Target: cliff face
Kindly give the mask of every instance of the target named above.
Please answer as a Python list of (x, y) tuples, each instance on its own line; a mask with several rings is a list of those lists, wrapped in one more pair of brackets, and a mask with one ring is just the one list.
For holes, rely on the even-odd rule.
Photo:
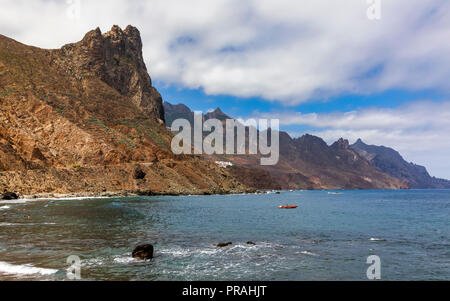
[[(172, 134), (165, 128), (161, 97), (153, 87), (142, 57), (142, 45), (138, 30), (130, 26), (123, 31), (115, 25), (111, 31), (101, 35), (99, 30), (90, 31), (81, 42), (67, 45), (57, 50), (47, 50), (25, 45), (0, 35), (0, 190), (16, 191), (25, 194), (47, 193), (125, 191), (151, 191), (157, 193), (203, 193), (241, 191), (246, 188), (226, 171), (217, 167), (214, 163), (194, 157), (174, 156), (170, 149)], [(135, 177), (135, 171), (142, 168), (145, 177)]]
[(154, 87), (152, 87), (152, 82), (143, 59), (142, 48), (142, 42), (139, 31), (136, 27), (129, 26), (124, 30), (117, 26), (113, 26), (110, 32), (102, 34), (99, 28), (95, 30), (88, 32), (80, 42), (66, 45), (52, 53), (52, 61), (71, 76), (79, 80), (90, 76), (94, 76), (99, 78), (121, 94), (130, 98), (136, 106), (142, 110), (148, 116), (157, 118), (164, 121), (164, 111), (162, 103), (162, 97)]
[[(291, 138), (286, 132), (280, 132), (280, 159), (278, 164), (274, 166), (260, 166), (260, 155), (231, 156), (227, 155), (213, 156), (213, 160), (230, 161), (234, 163), (236, 167), (231, 172), (244, 183), (253, 187), (271, 189), (278, 186), (284, 189), (389, 189), (408, 188), (405, 184), (401, 181), (382, 172), (377, 168), (373, 166), (364, 158), (351, 149), (348, 140), (341, 139), (329, 147), (320, 137), (308, 135), (295, 139)], [(231, 118), (218, 109), (213, 112), (205, 114), (204, 119), (216, 118), (222, 121)], [(191, 120), (192, 112), (183, 106), (184, 110), (177, 110), (177, 118), (184, 118)], [(180, 105), (174, 106), (165, 103), (167, 119), (173, 117), (176, 108), (180, 108)]]
[(396, 151), (394, 149), (382, 146), (367, 145), (360, 139), (350, 147), (364, 158), (365, 158), (373, 165), (385, 173), (402, 180), (406, 182), (409, 187), (415, 189), (442, 188), (450, 188), (450, 181), (433, 177), (431, 177), (425, 167), (405, 161), (401, 155)]

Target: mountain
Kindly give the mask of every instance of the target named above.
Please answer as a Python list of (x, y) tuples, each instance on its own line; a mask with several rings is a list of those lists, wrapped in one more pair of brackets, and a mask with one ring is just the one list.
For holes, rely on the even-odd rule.
[[(265, 189), (275, 189), (271, 187), (279, 186), (284, 189), (389, 189), (408, 188), (401, 181), (382, 172), (377, 168), (373, 166), (363, 157), (351, 149), (347, 140), (341, 139), (329, 147), (321, 138), (309, 135), (293, 139), (285, 132), (279, 132), (280, 138), (280, 160), (276, 166), (260, 166), (261, 155), (215, 155), (210, 159), (231, 162), (235, 164), (234, 176), (238, 178), (244, 183), (249, 186), (255, 187), (256, 179), (252, 176), (266, 171), (264, 178), (259, 175), (259, 179), (264, 179), (264, 183), (259, 183), (259, 187), (266, 185)], [(174, 113), (174, 108), (183, 106), (183, 113), (178, 109), (178, 118), (191, 119), (192, 113), (185, 105), (174, 106), (164, 103), (167, 121)], [(204, 115), (204, 119), (216, 118), (222, 121), (230, 118), (219, 108)], [(247, 169), (242, 171), (239, 167)], [(269, 138), (272, 133), (269, 131)]]
[(217, 119), (223, 122), (227, 120), (227, 119), (231, 119), (228, 115), (223, 112), (220, 108), (217, 108), (216, 110), (208, 112), (205, 115), (205, 120), (212, 119)]
[[(266, 190), (266, 189), (273, 190), (281, 190), (282, 186), (274, 179), (268, 171), (259, 168), (255, 168), (251, 165), (246, 165), (238, 164), (228, 168), (227, 169), (234, 177), (247, 186), (255, 189)], [(165, 117), (167, 125), (169, 128), (176, 119), (185, 119), (189, 121), (191, 125), (194, 123), (194, 112), (189, 109), (188, 107), (183, 104), (178, 104), (174, 105), (167, 102), (164, 102)], [(214, 118), (223, 122), (231, 118), (218, 108), (215, 110), (207, 113), (203, 115), (203, 121)], [(226, 156), (205, 156), (202, 157), (212, 161), (228, 161), (231, 159)], [(203, 137), (206, 137), (210, 133), (206, 132), (203, 132)], [(192, 140), (194, 133), (194, 128), (192, 127)]]
[(45, 193), (82, 193), (131, 192), (149, 194), (159, 193), (178, 194), (184, 193), (191, 194), (233, 192), (241, 192), (248, 189), (229, 173), (212, 162), (203, 158), (187, 156), (174, 156), (170, 148), (172, 134), (164, 125), (164, 110), (161, 96), (153, 86), (143, 59), (140, 33), (135, 27), (129, 26), (124, 30), (114, 25), (110, 31), (102, 34), (99, 29), (88, 32), (80, 42), (66, 45), (60, 49), (48, 50), (25, 45), (0, 34), (0, 190), (15, 191), (27, 195)]
[(365, 158), (373, 165), (385, 173), (402, 180), (412, 189), (445, 188), (450, 188), (450, 181), (433, 177), (431, 177), (425, 167), (408, 162), (396, 151), (394, 149), (383, 146), (366, 145), (360, 138), (358, 141), (350, 147), (357, 152), (361, 156)]
[(173, 105), (167, 102), (164, 102), (164, 107), (166, 124), (169, 128), (175, 120), (182, 118), (180, 119), (185, 119), (189, 120), (192, 125), (194, 121), (194, 112), (191, 111), (188, 107), (183, 104), (181, 104)]

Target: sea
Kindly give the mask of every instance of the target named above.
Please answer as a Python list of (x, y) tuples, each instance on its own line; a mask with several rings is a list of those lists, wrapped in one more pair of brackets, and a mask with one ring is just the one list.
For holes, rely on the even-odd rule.
[[(0, 280), (51, 280), (64, 281), (76, 274), (78, 280), (111, 281), (158, 281), (162, 280), (191, 281), (203, 280), (232, 281), (236, 280), (255, 281), (309, 281), (322, 280), (369, 281), (376, 268), (379, 278), (386, 281), (409, 280), (450, 280), (450, 190), (345, 191), (284, 191), (277, 193), (205, 196), (176, 196), (105, 198), (46, 199), (10, 201), (0, 201)], [(148, 243), (154, 245), (155, 254), (153, 260), (143, 261), (133, 259), (131, 255), (135, 246)], [(297, 205), (298, 209), (280, 209), (279, 205)], [(215, 244), (233, 242), (228, 247), (219, 248)]]

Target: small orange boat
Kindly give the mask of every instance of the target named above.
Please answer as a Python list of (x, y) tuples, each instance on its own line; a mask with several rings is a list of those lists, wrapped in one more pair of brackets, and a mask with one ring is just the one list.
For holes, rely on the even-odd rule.
[(299, 207), (295, 205), (287, 205), (285, 206), (280, 206), (277, 208), (282, 209), (296, 209)]

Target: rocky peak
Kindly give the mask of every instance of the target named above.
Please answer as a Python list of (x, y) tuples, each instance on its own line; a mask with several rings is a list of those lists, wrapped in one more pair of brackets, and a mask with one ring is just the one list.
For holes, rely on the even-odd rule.
[(217, 119), (221, 121), (224, 121), (228, 119), (231, 119), (231, 117), (230, 117), (223, 112), (220, 108), (218, 108), (212, 112), (205, 114), (205, 119)]
[(299, 147), (314, 146), (312, 145), (317, 146), (323, 149), (329, 148), (328, 147), (328, 146), (324, 140), (319, 137), (308, 134), (306, 134), (301, 137), (293, 140)]
[(192, 112), (186, 105), (182, 104), (178, 104), (174, 105), (167, 102), (164, 102), (163, 105), (164, 105), (165, 111), (166, 113), (170, 113), (174, 112), (182, 114), (190, 115)]
[(53, 51), (55, 64), (80, 81), (84, 80), (92, 76), (98, 77), (103, 81), (123, 95), (129, 97), (136, 106), (149, 116), (164, 121), (164, 111), (162, 103), (162, 97), (153, 86), (143, 58), (142, 47), (142, 42), (139, 30), (133, 26), (129, 26), (123, 31), (119, 26), (114, 25), (109, 32), (102, 34), (99, 28), (88, 32), (80, 42), (66, 45), (59, 50)]
[(344, 149), (349, 149), (350, 147), (349, 141), (346, 139), (341, 138), (331, 146), (333, 147), (331, 148)]
[(354, 146), (366, 146), (366, 145), (360, 137), (353, 145)]

